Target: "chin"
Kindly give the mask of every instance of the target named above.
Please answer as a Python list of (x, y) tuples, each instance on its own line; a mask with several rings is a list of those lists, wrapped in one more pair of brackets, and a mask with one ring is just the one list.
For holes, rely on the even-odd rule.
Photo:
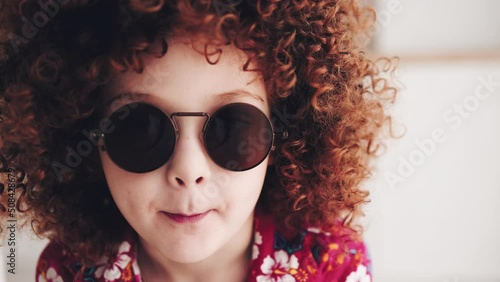
[(168, 254), (169, 258), (173, 261), (178, 262), (176, 263), (188, 264), (197, 263), (202, 261), (214, 254), (214, 252), (206, 248), (202, 249), (198, 248), (185, 248), (185, 249), (178, 252), (175, 252)]

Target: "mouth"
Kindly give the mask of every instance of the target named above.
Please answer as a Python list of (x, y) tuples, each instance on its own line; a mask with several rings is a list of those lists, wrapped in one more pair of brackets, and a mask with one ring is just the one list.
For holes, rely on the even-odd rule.
[(208, 211), (201, 213), (193, 214), (175, 213), (171, 213), (162, 211), (162, 214), (166, 215), (166, 217), (173, 221), (177, 223), (194, 223), (199, 221), (203, 219), (206, 215), (212, 211), (213, 210), (208, 210)]

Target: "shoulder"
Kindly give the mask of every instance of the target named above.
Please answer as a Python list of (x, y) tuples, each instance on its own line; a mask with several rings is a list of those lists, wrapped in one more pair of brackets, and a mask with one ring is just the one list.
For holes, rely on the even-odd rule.
[(37, 281), (53, 281), (57, 282), (70, 281), (140, 281), (140, 275), (136, 259), (134, 242), (129, 240), (124, 240), (119, 246), (115, 256), (111, 258), (104, 256), (99, 259), (96, 264), (88, 267), (83, 267), (81, 260), (78, 256), (73, 255), (65, 245), (54, 241), (49, 242), (49, 243), (42, 252), (37, 263), (35, 276)]
[(318, 281), (367, 282), (371, 281), (371, 262), (366, 245), (361, 237), (339, 223), (327, 231), (316, 228), (309, 228), (293, 235), (277, 230), (272, 223), (266, 222), (266, 219), (259, 218), (255, 228), (254, 240), (249, 281), (273, 281), (278, 278), (287, 281), (309, 282)]
[(344, 228), (340, 222), (334, 227), (326, 232), (317, 228), (310, 228), (306, 230), (312, 247), (312, 253), (318, 266), (319, 271), (325, 281), (367, 282), (371, 281), (371, 260), (366, 243), (360, 235), (345, 227)]
[(66, 247), (62, 244), (54, 241), (50, 241), (43, 251), (38, 259), (36, 270), (36, 281), (54, 281), (58, 282), (67, 281), (72, 281), (74, 276), (79, 269), (74, 270), (71, 266), (73, 262), (77, 262), (79, 260), (70, 253)]

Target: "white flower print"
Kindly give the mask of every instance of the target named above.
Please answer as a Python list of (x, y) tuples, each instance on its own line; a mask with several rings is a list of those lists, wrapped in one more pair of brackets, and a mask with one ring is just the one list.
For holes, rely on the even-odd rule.
[(355, 272), (351, 272), (348, 277), (347, 276), (346, 282), (371, 282), (371, 280), (370, 276), (367, 272), (367, 268), (363, 265), (358, 265), (357, 269)]
[(133, 271), (135, 275), (139, 275), (140, 273), (140, 271), (137, 260), (134, 260), (132, 266)]
[(59, 276), (54, 268), (50, 267), (47, 271), (45, 277), (44, 277), (40, 274), (38, 278), (38, 281), (41, 282), (63, 282), (63, 279)]
[(255, 260), (259, 255), (259, 250), (258, 245), (261, 245), (262, 243), (262, 237), (260, 233), (258, 232), (256, 232), (254, 238), (254, 243), (252, 253), (252, 260)]
[(125, 241), (120, 245), (119, 250), (114, 262), (107, 265), (103, 264), (108, 260), (107, 257), (103, 257), (98, 261), (97, 265), (102, 264), (96, 269), (95, 276), (96, 278), (100, 278), (104, 275), (105, 281), (115, 281), (121, 277), (121, 273), (131, 260), (131, 257), (127, 254), (130, 250), (130, 243)]
[(110, 259), (106, 256), (103, 256), (97, 261), (96, 266), (97, 267), (95, 272), (94, 275), (97, 278), (101, 278), (103, 274), (109, 260)]
[(324, 231), (319, 228), (315, 227), (310, 227), (306, 229), (308, 230), (307, 231), (311, 232), (312, 233), (318, 234), (322, 233), (326, 235), (327, 236), (331, 236), (331, 233), (329, 232)]
[(282, 250), (274, 252), (274, 259), (269, 256), (269, 255), (265, 258), (261, 267), (261, 271), (266, 275), (259, 275), (257, 278), (257, 282), (294, 282), (297, 280), (291, 275), (296, 273), (299, 266), (298, 260), (295, 255), (288, 256), (287, 252)]

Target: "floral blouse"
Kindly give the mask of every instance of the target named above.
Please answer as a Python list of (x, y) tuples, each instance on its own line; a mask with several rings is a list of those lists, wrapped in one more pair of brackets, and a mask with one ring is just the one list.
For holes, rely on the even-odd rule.
[[(371, 282), (371, 265), (366, 246), (360, 238), (339, 223), (331, 229), (326, 231), (315, 228), (309, 228), (301, 232), (293, 238), (279, 231), (274, 224), (271, 216), (256, 213), (254, 220), (254, 233), (252, 255), (246, 282), (314, 282), (318, 281), (333, 282)], [(136, 243), (133, 236), (128, 236), (121, 244), (114, 258), (102, 257), (95, 266), (84, 269), (83, 275), (78, 275), (83, 265), (64, 246), (54, 242), (50, 242), (41, 254), (37, 264), (36, 273), (36, 281), (42, 282), (49, 281), (59, 282), (68, 281), (125, 281), (142, 282), (140, 271), (136, 258)]]

